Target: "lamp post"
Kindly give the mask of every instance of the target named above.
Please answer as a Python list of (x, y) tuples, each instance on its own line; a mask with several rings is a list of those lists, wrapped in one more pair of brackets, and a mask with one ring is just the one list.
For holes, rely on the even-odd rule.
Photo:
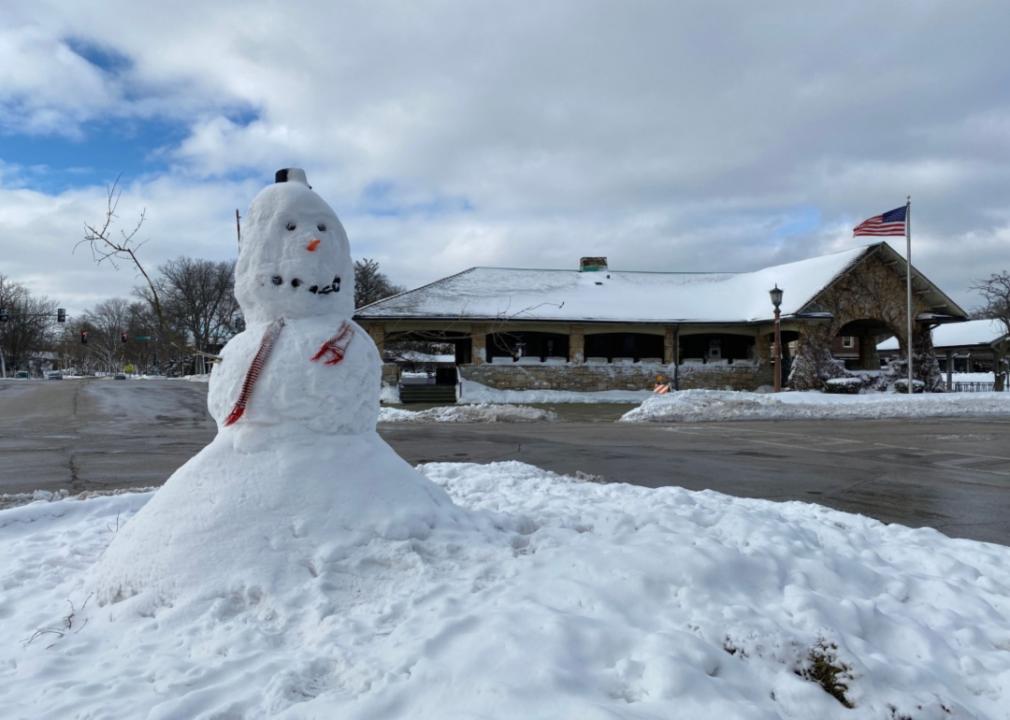
[(782, 356), (780, 322), (780, 307), (783, 295), (783, 290), (778, 288), (776, 283), (775, 287), (769, 291), (770, 298), (774, 308), (774, 346), (775, 346), (773, 391), (777, 393), (781, 391), (782, 381)]

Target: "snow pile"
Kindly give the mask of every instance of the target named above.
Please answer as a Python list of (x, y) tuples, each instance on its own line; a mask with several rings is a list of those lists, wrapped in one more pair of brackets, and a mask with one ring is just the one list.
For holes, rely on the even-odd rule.
[(34, 502), (50, 502), (67, 498), (70, 494), (69, 490), (62, 489), (56, 491), (36, 490), (32, 492), (20, 493), (4, 493), (0, 494), (0, 509), (15, 506), (22, 505)]
[(411, 411), (395, 408), (380, 408), (379, 422), (483, 422), (487, 423), (504, 422), (553, 422), (558, 420), (558, 414), (548, 410), (519, 405), (484, 404), (475, 405), (461, 405), (438, 407), (420, 411)]
[(385, 404), (398, 404), (400, 401), (398, 387), (394, 385), (383, 383), (380, 389), (380, 403)]
[(582, 403), (639, 403), (654, 394), (651, 390), (614, 390), (590, 392), (555, 390), (500, 390), (469, 380), (463, 379), (459, 403), (506, 403), (547, 404)]
[(742, 392), (706, 390), (687, 390), (660, 396), (653, 396), (620, 418), (624, 422), (652, 422), (799, 419), (866, 419), (969, 416), (974, 417), (1010, 417), (1010, 393), (965, 393), (908, 395), (895, 393), (875, 393), (855, 395), (840, 395), (817, 392), (787, 392), (776, 394), (757, 394)]
[[(97, 557), (151, 496), (138, 494), (41, 503), (0, 511), (0, 604), (5, 640), (0, 651), (0, 701), (5, 717), (290, 718), (642, 718), (1007, 718), (1010, 698), (1010, 549), (882, 523), (812, 505), (737, 499), (715, 493), (577, 482), (517, 462), (486, 465), (435, 464), (421, 469), (472, 516), (471, 527), (437, 527), (422, 536), (383, 539), (350, 533), (268, 564), (298, 574), (299, 584), (283, 589), (246, 575), (224, 554), (215, 554), (215, 583), (196, 583), (168, 604), (150, 592), (101, 607), (87, 594), (88, 576)], [(239, 506), (250, 501), (240, 488), (217, 496), (220, 505)], [(298, 532), (286, 524), (260, 530), (276, 537)]]

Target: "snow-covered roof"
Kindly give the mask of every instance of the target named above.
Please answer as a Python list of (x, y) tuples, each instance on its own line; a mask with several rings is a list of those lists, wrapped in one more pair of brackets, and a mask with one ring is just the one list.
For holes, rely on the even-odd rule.
[(775, 285), (784, 290), (782, 315), (796, 314), (836, 278), (877, 245), (870, 245), (745, 273), (697, 273), (559, 270), (475, 267), (414, 290), (379, 301), (356, 311), (361, 319), (424, 318), (647, 322), (745, 322), (768, 320), (774, 315), (768, 292)]
[[(935, 348), (960, 347), (979, 345), (989, 345), (1007, 336), (1006, 328), (999, 320), (982, 319), (958, 323), (940, 325), (932, 330), (932, 340)], [(878, 351), (889, 351), (898, 350), (899, 346), (897, 338), (892, 337), (882, 342), (877, 345)]]

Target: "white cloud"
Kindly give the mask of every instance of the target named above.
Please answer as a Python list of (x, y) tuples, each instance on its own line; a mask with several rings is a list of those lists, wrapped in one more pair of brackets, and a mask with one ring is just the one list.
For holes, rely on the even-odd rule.
[[(901, 7), (900, 19), (873, 3), (845, 4), (797, 13), (793, 3), (711, 4), (572, 2), (502, 6), (460, 2), (275, 3), (238, 2), (150, 4), (111, 0), (96, 7), (67, 0), (13, 1), (11, 21), (0, 32), (0, 109), (24, 108), (17, 129), (35, 132), (83, 133), (81, 122), (98, 117), (168, 117), (187, 122), (189, 135), (164, 151), (174, 168), (162, 178), (145, 178), (130, 187), (124, 201), (148, 206), (152, 256), (225, 255), (234, 206), (246, 206), (257, 185), (228, 179), (251, 170), (267, 183), (275, 167), (299, 165), (344, 218), (357, 256), (375, 256), (395, 282), (412, 285), (477, 264), (574, 267), (580, 254), (608, 254), (613, 266), (648, 269), (744, 270), (860, 244), (849, 233), (853, 223), (913, 198), (917, 265), (964, 305), (974, 305), (970, 280), (1009, 266), (1006, 190), (1010, 176), (1010, 90), (1000, 66), (1009, 11), (1000, 3), (976, 3), (970, 13), (936, 1)], [(6, 275), (28, 274), (46, 288), (74, 287), (80, 297), (109, 291), (116, 284), (54, 259), (103, 204), (100, 187), (51, 196), (18, 194), (10, 168), (1, 172), (0, 215), (43, 213), (0, 229), (0, 247), (8, 248), (28, 229), (50, 250), (46, 276), (28, 259), (3, 266)], [(127, 58), (125, 66), (105, 72), (71, 52), (68, 37), (81, 39)], [(369, 214), (368, 189), (385, 183), (392, 187), (387, 200), (401, 204), (401, 214)], [(811, 207), (817, 221), (793, 235), (779, 230)]]

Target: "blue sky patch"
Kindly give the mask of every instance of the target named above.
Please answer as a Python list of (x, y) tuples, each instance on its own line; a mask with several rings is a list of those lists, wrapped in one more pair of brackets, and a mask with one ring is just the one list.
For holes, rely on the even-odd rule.
[[(75, 138), (59, 135), (0, 134), (0, 163), (20, 169), (15, 185), (55, 195), (73, 187), (110, 184), (119, 174), (125, 179), (169, 171), (171, 163), (170, 150), (178, 146), (190, 133), (189, 120), (171, 119), (108, 118), (82, 123), (79, 137)], [(239, 109), (227, 116), (231, 121), (241, 125), (255, 121), (258, 116), (252, 109)], [(245, 170), (226, 174), (229, 179), (240, 179), (250, 173)]]
[(99, 45), (93, 42), (79, 38), (70, 37), (63, 39), (68, 48), (90, 64), (107, 73), (117, 75), (133, 66), (129, 57), (111, 48)]
[[(0, 135), (0, 162), (26, 169), (21, 178), (21, 186), (48, 193), (58, 193), (75, 186), (109, 184), (121, 173), (124, 178), (165, 171), (168, 166), (167, 158), (156, 152), (160, 148), (177, 145), (189, 133), (188, 126), (180, 122), (157, 120), (116, 119), (89, 122), (83, 125), (81, 139), (73, 139), (62, 136)], [(31, 172), (32, 168), (46, 168), (44, 173)]]
[(821, 226), (822, 220), (820, 209), (814, 206), (801, 206), (783, 212), (783, 221), (776, 226), (773, 231), (773, 237), (780, 238), (785, 238), (803, 235), (810, 235)]

